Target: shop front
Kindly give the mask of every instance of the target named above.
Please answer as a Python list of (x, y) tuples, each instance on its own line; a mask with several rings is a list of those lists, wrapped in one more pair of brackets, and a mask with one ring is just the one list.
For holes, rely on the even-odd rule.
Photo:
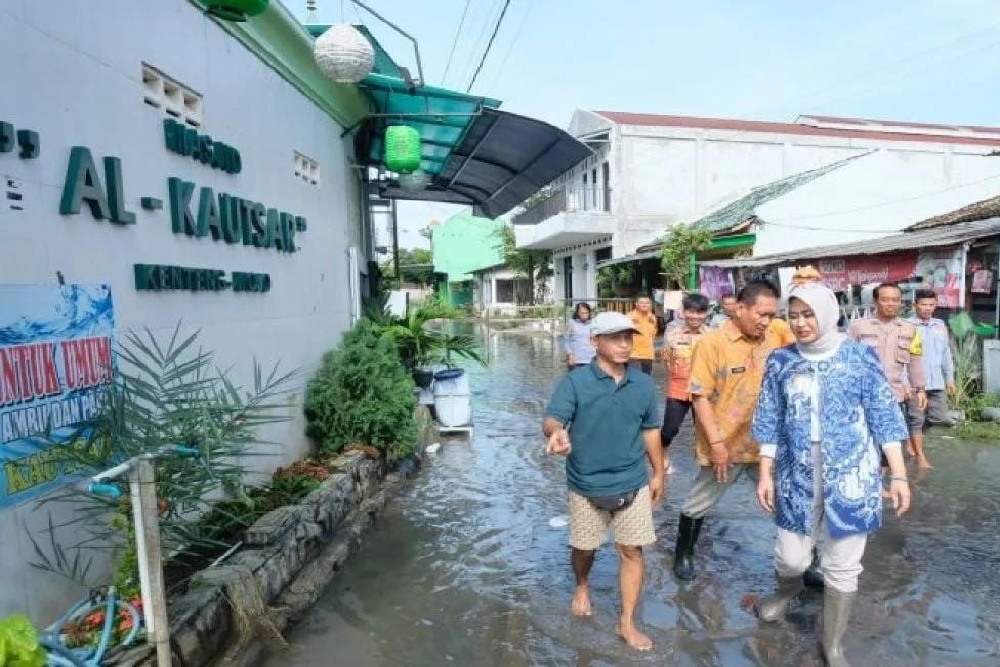
[(818, 269), (827, 284), (840, 295), (847, 319), (869, 316), (872, 306), (871, 288), (881, 283), (896, 283), (902, 288), (906, 308), (918, 289), (930, 289), (936, 292), (941, 313), (968, 311), (975, 321), (995, 326), (997, 322), (996, 276), (997, 256), (997, 241), (1000, 236), (1000, 218), (991, 218), (930, 229), (907, 232), (870, 241), (808, 249), (777, 255), (703, 262), (698, 269), (714, 286), (731, 284), (738, 287), (753, 278), (764, 277), (779, 283), (784, 291), (788, 288), (787, 279), (796, 267), (811, 265)]

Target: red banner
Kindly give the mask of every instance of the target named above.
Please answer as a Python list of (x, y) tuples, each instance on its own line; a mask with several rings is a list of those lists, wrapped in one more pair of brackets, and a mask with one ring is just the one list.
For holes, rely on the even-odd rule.
[(917, 258), (917, 251), (907, 251), (890, 255), (856, 256), (834, 259), (824, 259), (813, 263), (823, 276), (825, 284), (835, 291), (846, 291), (849, 285), (861, 285), (886, 282), (901, 282), (913, 276), (916, 270)]

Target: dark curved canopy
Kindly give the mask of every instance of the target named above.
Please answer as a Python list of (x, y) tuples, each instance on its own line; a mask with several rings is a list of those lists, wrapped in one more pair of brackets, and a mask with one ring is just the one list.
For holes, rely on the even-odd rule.
[(462, 138), (455, 146), (439, 171), (424, 190), (415, 192), (405, 190), (392, 181), (380, 186), (379, 191), (386, 198), (433, 201), (473, 205), (480, 215), (493, 218), (503, 215), (533, 195), (541, 188), (591, 154), (591, 149), (563, 130), (539, 120), (485, 107), (472, 120)]

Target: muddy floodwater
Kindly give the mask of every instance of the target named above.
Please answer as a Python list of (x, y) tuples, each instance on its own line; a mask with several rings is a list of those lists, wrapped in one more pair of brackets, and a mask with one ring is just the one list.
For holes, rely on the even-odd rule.
[[(368, 667), (572, 665), (582, 667), (625, 665), (820, 667), (820, 594), (806, 593), (783, 621), (764, 628), (740, 604), (745, 595), (769, 592), (773, 586), (772, 555), (775, 527), (757, 506), (750, 483), (741, 480), (705, 522), (696, 560), (700, 575), (695, 582), (680, 585), (670, 571), (678, 510), (694, 475), (689, 426), (672, 448), (675, 472), (669, 479), (666, 500), (656, 513), (659, 543), (646, 550), (646, 580), (638, 618), (656, 644), (648, 655), (631, 652), (613, 636), (618, 604), (616, 557), (606, 546), (598, 555), (592, 577), (595, 616), (582, 621), (567, 613), (573, 586), (566, 543), (564, 474), (561, 460), (544, 456), (539, 428), (545, 401), (563, 370), (552, 339), (499, 332), (490, 338), (491, 368), (472, 370), (475, 440), (444, 440), (439, 452), (428, 456), (424, 469), (392, 503), (360, 552), (348, 562), (313, 611), (287, 634), (291, 647), (271, 654), (267, 665), (344, 665)], [(913, 473), (914, 509), (901, 520), (887, 515), (884, 529), (868, 544), (859, 594), (845, 647), (854, 667), (1000, 666), (1000, 443), (965, 442), (935, 430), (928, 437), (928, 454), (936, 468), (925, 475)]]

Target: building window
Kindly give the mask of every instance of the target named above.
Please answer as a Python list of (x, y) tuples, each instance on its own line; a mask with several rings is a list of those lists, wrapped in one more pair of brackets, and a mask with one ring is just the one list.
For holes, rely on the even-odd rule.
[(496, 303), (503, 303), (522, 304), (530, 302), (531, 290), (531, 281), (519, 278), (519, 279), (495, 279)]
[(295, 176), (313, 185), (319, 185), (320, 179), (320, 166), (316, 161), (294, 150), (294, 164)]
[(155, 108), (163, 110), (168, 114), (194, 127), (200, 127), (203, 123), (203, 99), (201, 94), (186, 86), (155, 68), (147, 64), (142, 63), (142, 85), (144, 102)]

